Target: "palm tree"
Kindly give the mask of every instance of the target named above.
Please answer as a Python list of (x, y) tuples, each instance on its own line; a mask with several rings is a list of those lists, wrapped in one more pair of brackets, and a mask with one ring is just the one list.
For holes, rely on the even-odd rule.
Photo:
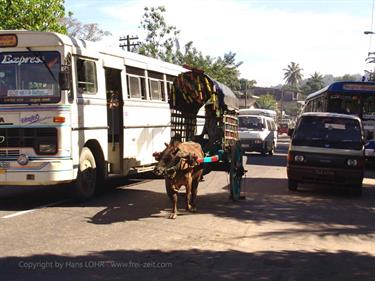
[(296, 62), (291, 62), (291, 63), (287, 68), (283, 69), (285, 71), (284, 76), (284, 80), (286, 80), (286, 85), (287, 85), (296, 90), (299, 88), (299, 85), (302, 80), (303, 75), (302, 75), (301, 71), (304, 69), (300, 68), (299, 64), (295, 63)]
[(306, 85), (310, 88), (310, 92), (314, 92), (318, 90), (319, 90), (324, 87), (324, 78), (320, 73), (316, 72), (313, 73), (308, 79)]
[[(288, 68), (282, 69), (285, 71), (284, 74), (285, 85), (289, 86), (287, 87), (294, 90), (294, 92), (295, 96), (299, 89), (299, 86), (303, 76), (301, 72), (303, 70), (297, 63), (293, 62), (286, 67)], [(284, 90), (284, 86), (282, 89), (280, 105), (281, 115), (283, 115), (283, 110)]]
[(238, 90), (242, 92), (245, 98), (245, 107), (247, 107), (247, 102), (248, 92), (257, 82), (254, 80), (249, 80), (244, 78), (240, 78), (242, 79), (239, 79), (239, 88)]

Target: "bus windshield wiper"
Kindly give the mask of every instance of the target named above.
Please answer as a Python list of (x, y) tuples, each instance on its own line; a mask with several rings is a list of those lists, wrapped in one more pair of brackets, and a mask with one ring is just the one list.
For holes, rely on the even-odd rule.
[(28, 51), (32, 53), (33, 55), (37, 57), (41, 60), (51, 76), (54, 80), (57, 84), (58, 82), (58, 81), (46, 62), (43, 58), (44, 57), (40, 56), (29, 47), (26, 47)]

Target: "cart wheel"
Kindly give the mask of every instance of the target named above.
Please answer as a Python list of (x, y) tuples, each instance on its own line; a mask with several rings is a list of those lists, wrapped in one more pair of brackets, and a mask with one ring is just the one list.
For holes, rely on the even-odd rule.
[(239, 199), (240, 199), (240, 195), (242, 183), (242, 178), (244, 174), (244, 171), (242, 159), (243, 155), (241, 147), (239, 142), (236, 142), (231, 148), (231, 159), (229, 175), (230, 177), (230, 194), (231, 198), (235, 201)]

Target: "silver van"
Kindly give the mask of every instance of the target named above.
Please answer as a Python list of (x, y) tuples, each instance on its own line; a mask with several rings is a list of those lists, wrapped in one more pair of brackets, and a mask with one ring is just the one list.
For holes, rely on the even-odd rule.
[(259, 152), (264, 155), (265, 154), (273, 155), (275, 150), (277, 146), (277, 127), (273, 118), (260, 115), (239, 115), (239, 137), (242, 149), (245, 152)]
[(288, 181), (288, 188), (295, 191), (300, 183), (313, 183), (332, 184), (350, 187), (355, 194), (359, 195), (362, 191), (362, 183), (364, 175), (364, 138), (361, 120), (357, 117), (343, 114), (327, 113), (304, 113), (299, 118), (294, 130), (290, 130), (288, 134), (292, 137), (288, 153), (287, 169)]

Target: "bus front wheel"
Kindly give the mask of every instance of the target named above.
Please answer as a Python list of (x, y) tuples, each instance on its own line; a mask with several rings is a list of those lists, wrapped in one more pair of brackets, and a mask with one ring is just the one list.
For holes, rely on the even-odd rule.
[(79, 162), (79, 168), (77, 178), (75, 184), (75, 196), (79, 201), (84, 201), (88, 199), (93, 196), (95, 192), (96, 182), (96, 163), (94, 155), (88, 147), (83, 147), (80, 157)]

